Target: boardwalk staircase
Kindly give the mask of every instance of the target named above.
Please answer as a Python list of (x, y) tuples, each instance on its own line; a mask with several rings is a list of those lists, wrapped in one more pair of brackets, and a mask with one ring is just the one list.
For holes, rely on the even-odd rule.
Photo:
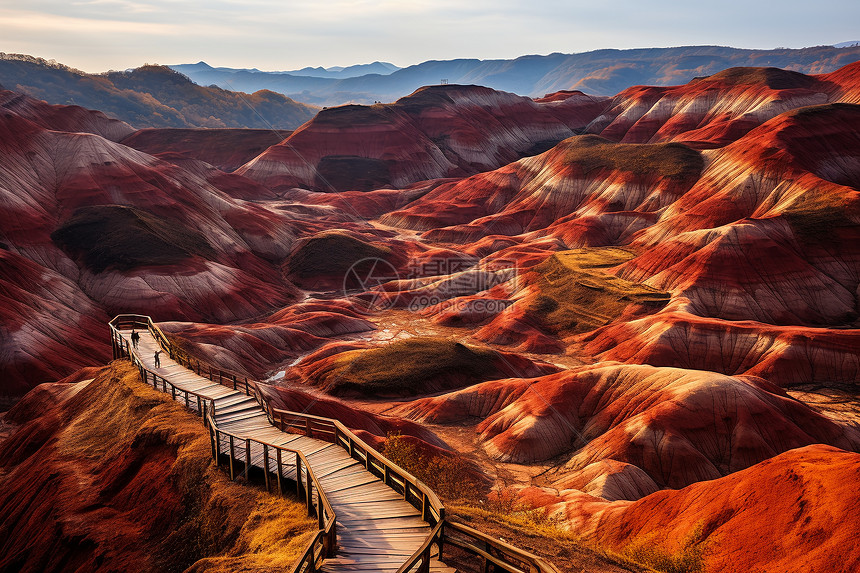
[[(213, 459), (228, 471), (231, 479), (242, 477), (263, 483), (267, 491), (298, 496), (307, 506), (308, 514), (317, 518), (318, 530), (294, 568), (294, 573), (369, 571), (384, 573), (455, 573), (455, 569), (442, 563), (443, 549), (456, 552), (460, 563), (476, 564), (476, 570), (515, 573), (557, 573), (557, 569), (540, 558), (466, 526), (447, 520), (442, 502), (429, 487), (370, 447), (337, 420), (274, 408), (258, 391), (255, 381), (193, 360), (172, 344), (149, 316), (121, 315), (109, 322), (114, 358), (132, 360), (146, 383), (168, 394), (201, 417), (209, 432)], [(132, 331), (140, 335), (136, 345), (131, 342)], [(161, 351), (159, 367), (155, 365), (155, 351)]]

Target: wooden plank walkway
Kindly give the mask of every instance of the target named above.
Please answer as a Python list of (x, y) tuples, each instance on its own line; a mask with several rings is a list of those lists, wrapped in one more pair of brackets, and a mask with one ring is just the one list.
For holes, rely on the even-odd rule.
[[(337, 555), (325, 561), (321, 570), (325, 572), (369, 571), (393, 573), (419, 548), (431, 532), (431, 528), (422, 518), (420, 512), (337, 445), (301, 435), (286, 433), (270, 424), (267, 416), (254, 398), (206, 379), (176, 363), (163, 351), (160, 356), (161, 367), (154, 367), (154, 352), (160, 348), (148, 330), (139, 330), (140, 337), (138, 348), (133, 350), (144, 365), (180, 388), (215, 399), (215, 421), (219, 429), (236, 435), (244, 439), (259, 440), (301, 451), (305, 455), (320, 483), (337, 517)], [(250, 451), (251, 466), (264, 467), (263, 445), (252, 441)], [(435, 558), (430, 562), (430, 571), (437, 573), (456, 573), (455, 569), (448, 567)], [(246, 455), (244, 441), (235, 444), (235, 454), (241, 461)], [(290, 479), (296, 479), (296, 466), (291, 465), (284, 476)], [(220, 448), (221, 453), (229, 454), (230, 444), (223, 439)], [(276, 461), (270, 457), (268, 470), (277, 473)], [(130, 329), (120, 332), (130, 342)], [(196, 403), (190, 403), (189, 407), (196, 409)]]

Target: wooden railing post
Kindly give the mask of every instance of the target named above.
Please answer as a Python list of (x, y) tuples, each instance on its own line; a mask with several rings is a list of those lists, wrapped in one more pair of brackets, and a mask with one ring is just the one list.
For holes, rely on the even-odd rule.
[(245, 476), (246, 480), (250, 480), (250, 470), (251, 464), (250, 466), (251, 454), (251, 440), (246, 438), (245, 449)]
[(310, 477), (310, 468), (306, 466), (305, 471), (305, 481), (306, 485), (305, 489), (306, 499), (307, 504), (308, 516), (312, 516), (314, 510), (313, 508), (312, 485)]
[(229, 458), (230, 478), (232, 482), (235, 478), (234, 467), (234, 459), (235, 455), (234, 446), (234, 437), (231, 435), (229, 435)]
[(282, 482), (283, 478), (282, 467), (282, 455), (281, 450), (279, 447), (276, 451), (277, 467), (277, 483), (279, 494), (283, 495), (284, 491)]
[(210, 445), (212, 453), (213, 458), (216, 462), (217, 466), (217, 451), (215, 441), (215, 431), (212, 426), (207, 424), (209, 430), (210, 440)]
[(268, 451), (268, 445), (264, 443), (263, 446), (263, 462), (264, 478), (265, 486), (267, 493), (270, 491), (269, 478), (268, 464), (269, 460)]
[(297, 495), (300, 499), (303, 495), (302, 476), (302, 467), (301, 458), (298, 452), (295, 454), (296, 460), (296, 468)]

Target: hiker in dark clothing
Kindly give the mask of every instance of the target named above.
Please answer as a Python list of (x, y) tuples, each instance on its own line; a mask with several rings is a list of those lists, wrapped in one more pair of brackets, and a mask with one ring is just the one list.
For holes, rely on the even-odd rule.
[(160, 357), (159, 355), (161, 354), (162, 350), (157, 350), (154, 354), (154, 365), (156, 368), (160, 368)]
[(136, 350), (138, 348), (138, 344), (140, 339), (140, 335), (133, 329), (130, 337), (133, 346)]

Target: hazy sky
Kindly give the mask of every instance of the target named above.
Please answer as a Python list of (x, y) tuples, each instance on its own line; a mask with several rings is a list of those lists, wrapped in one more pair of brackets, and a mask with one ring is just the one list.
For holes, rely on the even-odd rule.
[(0, 0), (0, 52), (29, 54), (59, 61), (90, 72), (137, 67), (145, 62), (166, 64), (191, 63), (203, 60), (213, 65), (280, 70), (319, 65), (346, 65), (382, 60), (404, 66), (430, 59), (472, 58), (510, 58), (525, 54), (570, 53), (596, 49), (713, 44), (748, 48), (801, 47), (860, 39), (860, 3), (856, 0), (776, 1), (616, 0), (612, 2), (539, 0), (524, 1), (502, 0), (307, 1), (283, 0)]

